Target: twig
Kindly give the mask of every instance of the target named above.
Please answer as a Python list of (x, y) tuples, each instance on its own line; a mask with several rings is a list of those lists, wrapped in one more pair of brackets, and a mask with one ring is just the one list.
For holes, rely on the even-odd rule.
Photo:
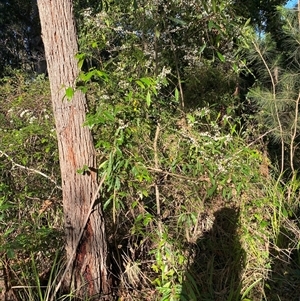
[(258, 45), (253, 41), (252, 40), (252, 45), (253, 43), (254, 47), (262, 61), (265, 66), (266, 69), (269, 75), (270, 79), (272, 83), (272, 93), (274, 98), (275, 98), (276, 92), (276, 83), (271, 71), (263, 55), (260, 50)]
[(175, 177), (184, 179), (193, 181), (194, 180), (199, 180), (199, 178), (194, 178), (186, 176), (183, 176), (183, 175), (170, 172), (164, 170), (159, 168), (146, 167), (148, 170), (156, 172), (165, 174), (166, 175), (173, 176)]
[[(292, 172), (292, 181), (294, 180), (296, 176), (296, 172), (294, 166), (294, 160), (295, 150), (297, 146), (294, 146), (295, 141), (297, 134), (297, 128), (299, 109), (298, 109), (300, 98), (300, 94), (299, 92), (295, 105), (295, 114), (294, 123), (291, 129), (291, 134), (290, 153), (290, 164)], [(288, 192), (287, 199), (289, 202), (290, 203), (293, 187), (293, 185), (289, 185), (288, 188)]]
[(86, 227), (89, 219), (92, 212), (100, 190), (104, 182), (106, 177), (106, 173), (104, 173), (98, 186), (96, 191), (93, 196), (90, 207), (85, 219), (78, 237), (74, 248), (70, 258), (63, 273), (59, 282), (56, 286), (54, 292), (54, 293), (50, 301), (52, 301), (55, 296), (59, 290), (64, 279), (69, 269), (73, 263), (75, 259), (76, 252)]
[(172, 37), (170, 33), (171, 32), (168, 32), (172, 48), (173, 52), (174, 60), (176, 68), (177, 77), (179, 89), (180, 94), (180, 98), (181, 102), (180, 101), (181, 108), (183, 111), (185, 106), (184, 95), (182, 85), (179, 69), (178, 63), (178, 59), (176, 53), (175, 46), (173, 42)]
[(253, 41), (252, 42), (253, 44), (267, 71), (270, 77), (272, 84), (272, 93), (276, 115), (277, 120), (279, 128), (281, 140), (281, 175), (284, 171), (284, 140), (283, 129), (279, 114), (279, 112), (276, 100), (276, 81), (266, 61), (257, 44)]
[[(159, 135), (160, 129), (160, 128), (159, 124), (157, 124), (155, 136), (153, 144), (154, 154), (154, 160), (155, 168), (158, 169), (159, 167), (158, 155), (157, 148), (157, 143)], [(161, 214), (160, 207), (160, 198), (159, 191), (157, 183), (155, 183), (155, 190), (156, 198), (157, 212), (157, 216), (161, 217), (160, 216)]]
[[(155, 187), (156, 206), (156, 211), (158, 218), (158, 220), (157, 227), (160, 235), (162, 235), (162, 223), (160, 218), (161, 216), (161, 209), (160, 198), (160, 194), (158, 186), (157, 179), (159, 177), (156, 177), (156, 180), (154, 185)], [(157, 146), (158, 138), (159, 138), (160, 126), (158, 122), (157, 125), (154, 139), (153, 144), (154, 156), (154, 160), (155, 168), (158, 169), (159, 169), (159, 162)]]
[(298, 31), (300, 28), (300, 0), (298, 0), (297, 10), (298, 12), (298, 27), (299, 25)]
[(62, 190), (61, 186), (58, 186), (56, 181), (52, 179), (53, 178), (40, 171), (32, 168), (29, 168), (25, 166), (21, 165), (17, 163), (6, 153), (0, 150), (0, 157), (3, 156), (4, 156), (12, 163), (13, 167), (17, 167), (23, 169), (27, 171), (30, 171), (40, 175), (46, 178), (56, 185), (56, 189), (57, 188), (61, 190)]
[(21, 289), (36, 288), (47, 288), (47, 286), (12, 286), (11, 289)]
[(291, 130), (292, 130), (291, 137), (290, 154), (290, 162), (293, 175), (293, 178), (295, 174), (294, 163), (293, 165), (294, 153), (294, 143), (296, 138), (297, 132), (298, 114), (298, 109), (300, 98), (300, 92), (296, 101), (295, 108), (295, 113), (294, 124)]

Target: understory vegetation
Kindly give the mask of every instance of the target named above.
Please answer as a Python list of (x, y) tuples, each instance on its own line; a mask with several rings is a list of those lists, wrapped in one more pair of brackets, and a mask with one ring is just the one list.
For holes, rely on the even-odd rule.
[[(101, 199), (105, 215), (114, 295), (112, 300), (255, 301), (295, 300), (299, 298), (300, 282), (299, 157), (299, 47), (300, 41), (298, 11), (280, 8), (275, 12), (281, 16), (276, 32), (266, 32), (260, 37), (252, 23), (236, 12), (232, 1), (202, 1), (158, 1), (154, 2), (144, 1), (143, 6), (131, 1), (104, 3), (101, 8), (90, 0), (90, 8), (75, 0), (80, 51), (76, 57), (82, 70), (75, 86), (86, 94), (89, 106), (85, 125), (92, 130), (98, 159), (98, 177), (102, 180)], [(4, 300), (73, 300), (74, 292), (55, 292), (64, 268), (64, 231), (58, 150), (47, 74), (37, 74), (25, 68), (6, 68), (0, 83), (0, 286)], [(71, 99), (74, 91), (67, 87), (65, 96)], [(83, 166), (77, 173), (88, 173), (88, 166)]]

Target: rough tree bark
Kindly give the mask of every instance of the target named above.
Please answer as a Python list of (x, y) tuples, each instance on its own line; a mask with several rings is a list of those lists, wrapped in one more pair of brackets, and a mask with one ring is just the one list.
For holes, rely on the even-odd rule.
[[(107, 248), (104, 219), (101, 206), (97, 205), (91, 214), (78, 248), (76, 242), (89, 210), (93, 195), (98, 188), (96, 169), (95, 151), (90, 130), (83, 126), (86, 114), (86, 100), (85, 95), (77, 91), (70, 101), (64, 97), (67, 87), (73, 87), (79, 71), (75, 55), (78, 51), (77, 36), (73, 12), (72, 0), (39, 0), (38, 5), (42, 30), (42, 37), (44, 43), (56, 126), (62, 182), (63, 196), (63, 206), (65, 222), (66, 246), (67, 262), (72, 256), (73, 250), (77, 248), (76, 258), (72, 267), (66, 275), (64, 285), (79, 292), (81, 296), (86, 295), (90, 296), (101, 293), (109, 294), (109, 285), (107, 269)], [(76, 171), (86, 165), (90, 171), (82, 175)]]

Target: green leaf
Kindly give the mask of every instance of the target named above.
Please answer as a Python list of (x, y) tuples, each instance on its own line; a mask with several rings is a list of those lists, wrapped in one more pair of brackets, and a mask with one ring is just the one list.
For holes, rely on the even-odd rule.
[(13, 228), (11, 228), (5, 231), (7, 232), (4, 233), (4, 237), (6, 237), (11, 233), (15, 231), (15, 229)]
[(216, 0), (211, 0), (212, 4), (212, 8), (214, 13), (218, 12), (217, 11), (217, 9), (215, 8), (217, 8), (216, 4)]
[(103, 211), (104, 209), (105, 211), (111, 202), (111, 198), (110, 198), (104, 203), (103, 207)]
[(142, 77), (144, 78), (140, 78), (140, 81), (144, 83), (145, 85), (149, 87), (149, 86), (153, 85), (154, 82), (152, 78), (150, 77)]
[(175, 90), (175, 98), (176, 102), (179, 102), (179, 92), (177, 88)]
[(146, 99), (146, 103), (148, 107), (151, 105), (151, 96), (149, 90), (147, 93)]
[(171, 17), (169, 17), (167, 18), (177, 24), (181, 25), (185, 25), (188, 24), (184, 21), (180, 19)]
[(205, 49), (207, 45), (206, 46), (206, 42), (205, 44), (201, 46), (199, 50), (199, 54), (203, 54), (202, 53)]
[(78, 90), (79, 90), (84, 94), (86, 94), (88, 90), (89, 89), (85, 86), (80, 86), (76, 88), (78, 88)]
[(221, 62), (225, 62), (225, 59), (223, 55), (219, 52), (217, 52), (217, 55)]
[(121, 185), (119, 177), (116, 177), (115, 182), (115, 189), (118, 190), (120, 189)]
[(261, 221), (260, 225), (262, 228), (266, 228), (269, 224), (269, 222), (265, 221)]
[(155, 29), (155, 34), (156, 38), (160, 39), (158, 38), (160, 38), (160, 34), (159, 30)]
[(146, 226), (153, 220), (153, 216), (149, 213), (147, 213), (144, 218), (143, 223), (144, 226)]
[(214, 22), (210, 20), (208, 24), (208, 29), (210, 30), (215, 27), (215, 23)]
[(162, 286), (165, 288), (170, 288), (171, 286), (171, 282), (170, 281), (166, 283)]
[(8, 249), (6, 254), (7, 254), (8, 259), (13, 259), (15, 257), (15, 253), (14, 250), (10, 249)]
[(195, 117), (193, 115), (189, 114), (187, 114), (187, 118), (192, 124), (195, 123)]
[(286, 209), (284, 208), (283, 207), (282, 213), (285, 218), (289, 217), (288, 216), (288, 213)]
[(141, 82), (143, 81), (137, 80), (136, 83), (143, 89), (145, 89), (145, 85)]
[(108, 81), (108, 77), (109, 78), (107, 73), (103, 71), (99, 70), (95, 70), (95, 75), (96, 75), (101, 78), (105, 81)]
[(65, 96), (66, 96), (68, 100), (71, 100), (74, 95), (75, 92), (73, 88), (72, 87), (68, 87), (66, 90), (66, 92)]
[(139, 202), (138, 201), (134, 201), (131, 205), (131, 209), (132, 207), (133, 209), (139, 205)]
[(217, 185), (213, 185), (207, 192), (207, 196), (210, 197), (213, 195), (217, 188)]
[(79, 53), (75, 55), (75, 57), (78, 61), (78, 68), (81, 69), (85, 59), (85, 54)]
[(85, 173), (85, 172), (89, 171), (89, 167), (86, 165), (84, 165), (82, 169), (78, 169), (77, 172), (79, 174), (84, 175)]
[(239, 69), (236, 63), (233, 64), (233, 69), (235, 73), (238, 73), (239, 71)]
[(91, 46), (93, 47), (91, 48), (97, 48), (98, 46), (98, 42), (96, 41), (94, 42), (93, 42)]
[(90, 81), (92, 77), (97, 78), (97, 77), (103, 79), (104, 81), (108, 81), (108, 74), (105, 72), (100, 70), (94, 69), (93, 69), (88, 72), (84, 73), (85, 72), (81, 72), (79, 75), (79, 80), (86, 82)]
[(245, 27), (249, 25), (251, 21), (251, 18), (248, 18), (244, 25)]

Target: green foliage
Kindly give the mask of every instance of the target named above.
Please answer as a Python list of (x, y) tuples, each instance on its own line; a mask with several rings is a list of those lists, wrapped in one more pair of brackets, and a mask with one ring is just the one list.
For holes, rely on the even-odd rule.
[[(63, 267), (63, 263), (60, 258), (62, 258), (60, 249), (54, 254), (52, 265), (47, 273), (43, 274), (39, 274), (39, 269), (38, 264), (35, 259), (33, 254), (31, 254), (31, 264), (26, 266), (22, 270), (22, 286), (19, 287), (18, 292), (18, 297), (23, 300), (34, 301), (36, 300), (41, 301), (50, 301), (54, 299), (54, 294), (55, 286), (59, 280), (59, 276), (62, 271)], [(59, 300), (70, 300), (71, 294), (68, 296), (66, 295), (59, 298)]]
[(60, 242), (61, 216), (59, 208), (59, 201), (61, 193), (59, 186), (59, 168), (55, 132), (49, 98), (49, 90), (48, 83), (43, 77), (31, 78), (20, 72), (16, 72), (13, 77), (6, 77), (1, 80), (0, 96), (1, 106), (1, 127), (0, 131), (1, 147), (0, 152), (1, 156), (0, 161), (1, 169), (0, 178), (1, 245), (0, 249), (1, 259), (10, 273), (16, 273), (17, 277), (21, 277), (19, 271), (26, 267), (26, 263), (31, 253), (40, 254), (37, 261), (40, 268), (47, 269)]
[(183, 279), (182, 276), (182, 267), (187, 263), (187, 259), (184, 255), (182, 248), (177, 245), (179, 241), (170, 240), (167, 228), (165, 232), (161, 232), (158, 236), (159, 239), (156, 246), (156, 248), (149, 253), (155, 255), (155, 260), (151, 267), (157, 276), (157, 278), (153, 279), (152, 282), (155, 286), (158, 292), (161, 296), (159, 300), (163, 301), (166, 300), (179, 300), (181, 295)]
[[(289, 149), (288, 155), (294, 155), (298, 135), (297, 100), (298, 93), (297, 68), (296, 51), (290, 47), (286, 53), (279, 55), (273, 40), (266, 35), (260, 46), (253, 38), (256, 33), (235, 14), (231, 1), (172, 1), (142, 2), (131, 1), (76, 1), (80, 49), (77, 59), (81, 71), (75, 88), (65, 87), (67, 99), (71, 101), (76, 89), (86, 93), (89, 107), (84, 126), (89, 127), (93, 134), (98, 161), (98, 176), (105, 176), (100, 199), (104, 208), (113, 270), (119, 281), (118, 292), (120, 300), (261, 300), (269, 296), (272, 301), (281, 293), (276, 288), (277, 280), (272, 273), (282, 272), (281, 282), (293, 283), (299, 263), (299, 212), (298, 181), (295, 165), (291, 165), (293, 177), (284, 183), (282, 173), (278, 180), (260, 140), (269, 132)], [(59, 168), (54, 125), (50, 107), (48, 81), (43, 77), (29, 77), (16, 70), (13, 76), (2, 79), (0, 90), (1, 160), (0, 202), (1, 260), (16, 275), (11, 284), (22, 284), (20, 295), (23, 300), (50, 300), (61, 266), (55, 252), (62, 244), (60, 233), (62, 222), (60, 206)], [(239, 85), (239, 71), (247, 69), (247, 61), (239, 59), (246, 52), (252, 54), (250, 61), (257, 76), (257, 88), (252, 89), (248, 97), (256, 100), (259, 109), (256, 117), (262, 125), (258, 129), (246, 128), (241, 120), (239, 95), (233, 95)], [(285, 35), (285, 40), (297, 44), (296, 31)], [(89, 167), (84, 165), (76, 171), (83, 175), (89, 173)], [(276, 67), (279, 72), (279, 80), (275, 82)], [(72, 298), (73, 292), (60, 298)], [(260, 50), (259, 57), (251, 50)], [(293, 255), (288, 258), (285, 249)], [(289, 278), (283, 276), (288, 270)], [(286, 69), (282, 62), (288, 62)]]
[[(216, 211), (222, 207), (240, 206), (241, 196), (260, 180), (259, 168), (262, 157), (257, 151), (247, 146), (239, 136), (236, 130), (236, 121), (227, 116), (216, 115), (215, 108), (206, 107), (183, 114), (180, 110), (173, 112), (168, 110), (160, 100), (162, 90), (157, 88), (158, 78), (120, 79), (123, 73), (110, 73), (106, 83), (90, 83), (88, 98), (96, 97), (94, 112), (88, 115), (86, 123), (93, 131), (96, 145), (99, 152), (99, 174), (106, 173), (105, 187), (102, 191), (104, 209), (112, 214), (108, 221), (111, 230), (112, 244), (120, 246), (115, 258), (127, 258), (117, 264), (126, 267), (122, 280), (123, 294), (126, 295), (126, 289), (137, 284), (136, 279), (144, 279), (145, 291), (154, 285), (159, 300), (177, 300), (185, 298), (182, 292), (183, 287), (196, 301), (203, 293), (203, 288), (212, 284), (201, 278), (197, 278), (197, 268), (189, 269), (191, 262), (187, 260), (189, 252), (194, 253), (189, 246), (197, 241), (205, 232), (201, 225), (201, 217), (209, 210)], [(115, 87), (116, 75), (126, 88), (119, 92)], [(234, 283), (226, 294), (233, 294), (237, 279), (230, 279)], [(153, 262), (150, 270), (142, 266), (148, 261)], [(265, 267), (268, 257), (257, 264)], [(247, 227), (251, 228), (256, 221), (247, 221)], [(173, 100), (178, 96), (178, 92), (174, 91)], [(234, 268), (239, 269), (238, 259)], [(185, 282), (194, 279), (189, 286)], [(149, 93), (152, 101), (147, 103)], [(148, 117), (155, 116), (154, 121)], [(246, 208), (243, 214), (248, 215)], [(212, 276), (216, 273), (213, 267)], [(140, 255), (138, 250), (144, 250)]]
[(256, 102), (258, 109), (257, 119), (259, 123), (263, 125), (263, 130), (270, 132), (270, 136), (274, 139), (276, 145), (281, 145), (281, 151), (272, 155), (280, 158), (280, 171), (294, 174), (296, 169), (299, 165), (299, 161), (296, 155), (296, 151), (299, 138), (299, 116), (298, 111), (299, 99), (299, 90), (298, 71), (299, 67), (297, 50), (299, 41), (299, 34), (297, 29), (299, 25), (296, 12), (279, 9), (282, 15), (282, 19), (284, 23), (282, 30), (284, 37), (281, 42), (281, 47), (283, 44), (288, 51), (282, 51), (271, 37), (267, 35), (262, 41), (257, 39), (252, 41), (254, 49), (251, 57), (258, 72), (258, 80), (256, 86), (251, 89), (248, 97)]
[[(265, 133), (262, 135), (270, 137), (265, 148), (269, 153), (273, 164), (276, 168), (273, 175), (276, 180), (270, 188), (264, 187), (266, 194), (266, 199), (258, 199), (255, 203), (258, 209), (264, 207), (268, 210), (263, 215), (261, 210), (253, 215), (257, 220), (257, 234), (262, 235), (260, 240), (265, 242), (268, 237), (269, 250), (263, 253), (258, 251), (256, 258), (267, 263), (266, 267), (271, 270), (266, 286), (265, 293), (268, 300), (285, 298), (287, 287), (289, 287), (289, 296), (297, 296), (297, 289), (293, 289), (294, 283), (290, 274), (296, 274), (299, 269), (297, 240), (296, 236), (299, 231), (299, 224), (297, 216), (299, 209), (299, 199), (297, 193), (299, 160), (297, 154), (299, 135), (299, 119), (298, 115), (299, 95), (298, 72), (299, 66), (297, 53), (299, 37), (299, 17), (295, 11), (280, 8), (278, 12), (281, 19), (281, 26), (277, 30), (281, 32), (280, 43), (270, 35), (266, 35), (261, 39), (252, 39), (253, 48), (249, 55), (257, 77), (256, 85), (250, 90), (249, 99), (256, 102), (257, 108), (256, 120), (259, 131)], [(254, 282), (248, 286), (253, 287), (260, 283)], [(266, 277), (262, 274), (258, 277), (263, 281)], [(287, 256), (286, 250), (292, 255)], [(253, 237), (253, 228), (250, 235)], [(268, 203), (270, 208), (264, 206)]]
[(233, 107), (238, 105), (236, 98), (232, 96), (238, 83), (238, 79), (234, 72), (229, 72), (225, 73), (222, 66), (214, 66), (211, 62), (198, 68), (194, 68), (194, 66), (188, 67), (186, 69), (187, 77), (185, 83), (185, 95), (187, 108), (201, 108), (209, 106), (214, 106), (214, 110), (218, 113), (226, 110), (225, 108)]
[(284, 5), (287, 3), (287, 0), (271, 0), (267, 2), (265, 1), (254, 0), (250, 1), (234, 0), (233, 5), (235, 8), (237, 14), (244, 17), (246, 19), (251, 19), (251, 24), (258, 32), (260, 35), (264, 32), (275, 34), (280, 26), (281, 24), (280, 15), (277, 14), (276, 7)]
[[(241, 20), (232, 14), (233, 10), (229, 1), (216, 1), (212, 7), (207, 5), (205, 0), (199, 6), (197, 1), (172, 1), (167, 4), (160, 1), (156, 4), (149, 3), (135, 9), (130, 5), (132, 1), (116, 2), (112, 5), (109, 13), (102, 11), (95, 15), (88, 9), (81, 12), (79, 31), (80, 55), (79, 65), (89, 68), (95, 67), (99, 70), (109, 71), (123, 80), (115, 82), (123, 84), (124, 75), (133, 79), (146, 77), (165, 78), (166, 72), (169, 84), (161, 96), (162, 101), (169, 102), (169, 96), (177, 89), (181, 91), (178, 103), (184, 105), (183, 92), (189, 91), (186, 96), (187, 106), (191, 103), (189, 93), (195, 85), (189, 85), (197, 76), (208, 78), (209, 70), (216, 76), (211, 81), (212, 88), (206, 88), (211, 91), (216, 86), (222, 87), (218, 80), (221, 75), (225, 77), (223, 90), (230, 95), (234, 92), (233, 86), (236, 79), (233, 73), (228, 72), (236, 61), (234, 56), (236, 52), (234, 40), (240, 38), (242, 25)], [(200, 97), (209, 99), (211, 95), (200, 95), (200, 90), (198, 96), (195, 92), (192, 98)], [(192, 105), (202, 106), (200, 98), (199, 102), (192, 100)], [(210, 104), (219, 101), (214, 97), (210, 100)], [(216, 71), (212, 69), (217, 65)]]
[[(132, 20), (130, 7), (120, 5), (114, 12), (114, 16), (102, 12), (96, 17), (87, 13), (80, 42), (83, 53), (79, 55), (79, 64), (84, 67), (83, 60), (94, 61), (96, 67), (82, 73), (81, 78), (88, 79), (79, 88), (89, 92), (90, 110), (85, 124), (92, 129), (99, 156), (99, 173), (107, 175), (102, 195), (104, 209), (112, 214), (107, 219), (112, 245), (118, 246), (115, 257), (117, 266), (124, 268), (121, 278), (121, 294), (128, 299), (128, 288), (142, 285), (145, 292), (154, 290), (155, 298), (160, 300), (199, 299), (215, 300), (218, 293), (223, 292), (222, 299), (235, 300), (239, 298), (260, 298), (268, 275), (265, 270), (271, 268), (270, 251), (264, 242), (265, 235), (275, 242), (272, 219), (272, 210), (277, 213), (278, 207), (270, 206), (271, 196), (264, 192), (262, 186), (273, 185), (261, 170), (265, 157), (255, 147), (251, 148), (240, 135), (240, 120), (235, 116), (237, 99), (232, 96), (238, 80), (235, 73), (244, 67), (245, 62), (235, 58), (230, 43), (232, 37), (245, 31), (244, 44), (249, 46), (247, 25), (239, 30), (231, 23), (229, 10), (222, 10), (225, 15), (218, 14), (222, 6), (203, 7), (213, 15), (210, 21), (202, 23), (205, 13), (186, 9), (186, 15), (172, 16), (172, 4), (164, 11), (163, 20), (152, 5), (146, 8), (152, 19), (144, 15), (145, 8), (138, 8)], [(201, 36), (208, 34), (209, 39), (205, 45), (200, 39), (187, 41), (185, 35), (178, 35), (186, 29), (192, 30), (201, 23), (205, 25)], [(227, 220), (228, 212), (224, 209), (228, 209), (236, 218), (230, 221), (233, 229), (229, 229), (217, 218), (219, 209)], [(107, 77), (90, 81), (95, 70), (106, 73)], [(220, 240), (218, 231), (214, 229), (214, 220), (216, 228), (221, 227), (226, 233), (224, 240)], [(222, 254), (220, 262), (213, 262), (216, 249)], [(233, 248), (235, 251), (228, 270), (228, 257)], [(189, 109), (182, 113), (179, 104), (184, 102)], [(143, 296), (130, 294), (130, 298), (140, 300)], [(210, 249), (211, 257), (198, 249), (202, 250)], [(197, 13), (198, 22), (192, 22)], [(196, 263), (206, 256), (200, 265)], [(152, 262), (151, 270), (146, 264)], [(244, 137), (252, 134), (243, 132)], [(222, 26), (216, 21), (222, 19)], [(195, 53), (193, 47), (199, 47)], [(234, 239), (226, 239), (229, 235)]]

